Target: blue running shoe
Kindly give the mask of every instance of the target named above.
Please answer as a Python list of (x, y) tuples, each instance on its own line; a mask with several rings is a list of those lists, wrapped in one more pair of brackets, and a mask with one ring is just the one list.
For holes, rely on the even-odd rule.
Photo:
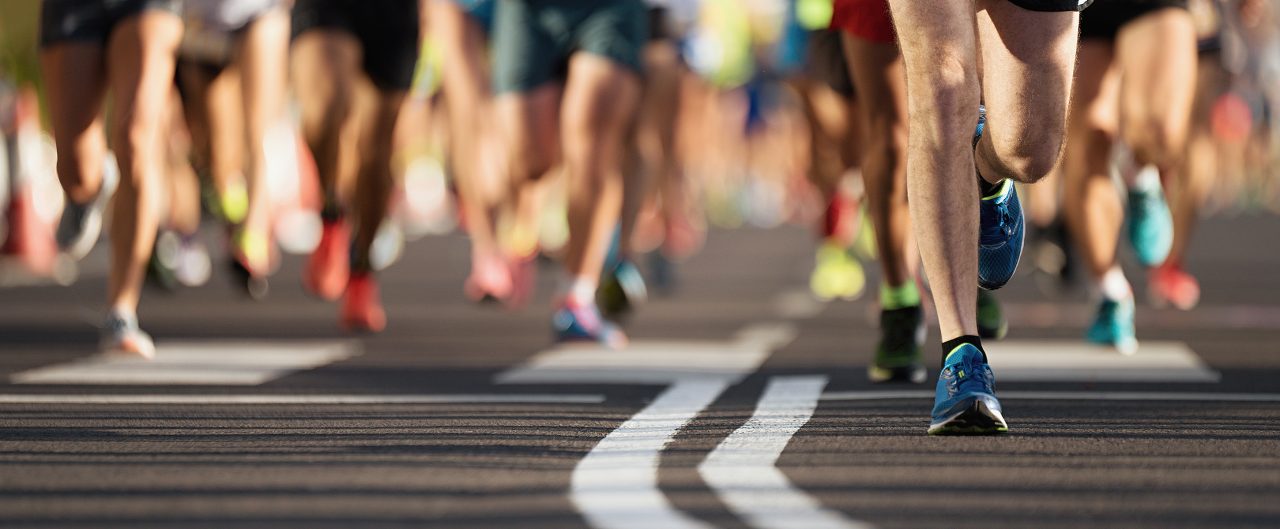
[(1135, 354), (1139, 346), (1135, 336), (1135, 303), (1132, 297), (1121, 301), (1104, 299), (1100, 305), (1096, 315), (1086, 334), (1087, 340), (1092, 343), (1114, 347), (1119, 352), (1126, 355)]
[[(983, 197), (980, 202), (980, 227), (978, 280), (980, 288), (994, 290), (1003, 287), (1012, 277), (1020, 260), (1024, 239), (1024, 221), (1022, 209), (1013, 182), (1007, 179), (1000, 183), (998, 189), (989, 196)], [(986, 119), (985, 107), (980, 105), (978, 121), (973, 138), (975, 149), (984, 132)]]
[(979, 256), (978, 277), (979, 287), (988, 290), (999, 289), (1011, 279), (1018, 266), (1023, 246), (1025, 228), (1023, 214), (1014, 184), (1011, 180), (1005, 180), (999, 186), (998, 190), (990, 196), (981, 198), (980, 209)]
[[(1171, 249), (1173, 241), (1173, 218), (1157, 175), (1153, 174), (1138, 176), (1139, 183), (1128, 191), (1127, 213), (1129, 218), (1128, 235), (1131, 244), (1141, 264), (1148, 267), (1153, 267), (1164, 263)], [(1156, 171), (1152, 166), (1148, 166), (1141, 171), (1145, 173)]]
[(1008, 427), (1002, 415), (1001, 405), (994, 394), (994, 376), (981, 351), (972, 345), (962, 344), (949, 353), (938, 379), (931, 422), (927, 433), (931, 435), (988, 435), (1008, 432)]
[(624, 348), (627, 344), (627, 338), (620, 328), (604, 320), (594, 304), (578, 304), (567, 300), (562, 302), (555, 312), (552, 320), (554, 337), (557, 343), (594, 342), (615, 349)]

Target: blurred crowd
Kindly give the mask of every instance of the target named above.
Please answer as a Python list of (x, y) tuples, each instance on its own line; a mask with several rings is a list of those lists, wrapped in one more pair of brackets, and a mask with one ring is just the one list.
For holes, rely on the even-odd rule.
[[(378, 332), (388, 325), (376, 279), (417, 238), (461, 231), (471, 240), (470, 275), (458, 291), (479, 303), (520, 310), (532, 296), (540, 261), (559, 263), (560, 284), (551, 309), (554, 338), (625, 346), (620, 317), (640, 307), (651, 292), (669, 293), (678, 286), (678, 263), (699, 250), (709, 228), (800, 224), (814, 227), (813, 294), (821, 299), (855, 299), (867, 290), (863, 267), (889, 253), (896, 261), (879, 275), (899, 290), (880, 289), (883, 306), (916, 303), (914, 253), (904, 247), (905, 211), (887, 206), (906, 190), (867, 175), (887, 163), (871, 152), (885, 140), (869, 119), (883, 103), (858, 89), (860, 70), (848, 58), (868, 36), (841, 24), (850, 9), (885, 9), (875, 2), (819, 0), (403, 0), (44, 0), (0, 2), (0, 255), (0, 286), (47, 278), (66, 285), (77, 280), (77, 268), (105, 232), (111, 248), (102, 349), (150, 357), (155, 349), (135, 316), (144, 283), (170, 290), (201, 286), (224, 269), (249, 298), (270, 303), (271, 277), (287, 254), (305, 255), (304, 288), (319, 298), (338, 302), (337, 322), (353, 332)], [(1184, 6), (1197, 45), (1189, 54), (1188, 119), (1176, 173), (1152, 175), (1168, 203), (1172, 237), (1156, 255), (1144, 257), (1158, 301), (1189, 310), (1200, 297), (1194, 276), (1182, 266), (1195, 221), (1203, 215), (1280, 213), (1280, 53), (1280, 3), (1272, 0), (1192, 0)], [(1072, 143), (1051, 180), (1026, 189), (1029, 264), (1047, 290), (1083, 287), (1079, 261), (1098, 253), (1079, 243), (1093, 228), (1073, 219), (1069, 204), (1099, 190), (1072, 185)], [(1125, 133), (1103, 137), (1104, 189), (1129, 186), (1128, 204), (1143, 200), (1141, 166), (1125, 177)], [(1004, 334), (997, 303), (983, 292), (985, 328)], [(1095, 68), (1102, 88), (1109, 62), (1090, 64), (1088, 39), (1082, 40), (1080, 76)], [(1119, 27), (1111, 37), (1117, 50), (1132, 36)], [(1106, 294), (1106, 266), (1094, 273)]]

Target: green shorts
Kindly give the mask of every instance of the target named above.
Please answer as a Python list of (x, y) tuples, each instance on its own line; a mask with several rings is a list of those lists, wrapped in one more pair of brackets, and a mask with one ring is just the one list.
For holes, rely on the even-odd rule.
[(575, 52), (584, 52), (603, 57), (639, 73), (641, 69), (641, 53), (649, 37), (647, 8), (643, 0), (499, 0), (492, 35), (494, 89), (497, 93), (529, 91), (551, 82), (562, 81), (567, 77), (569, 59)]

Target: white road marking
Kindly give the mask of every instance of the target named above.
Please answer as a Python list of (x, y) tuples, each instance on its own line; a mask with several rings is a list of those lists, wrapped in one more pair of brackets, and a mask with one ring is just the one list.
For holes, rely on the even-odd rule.
[(870, 525), (849, 519), (840, 513), (822, 507), (818, 501), (794, 487), (776, 466), (776, 462), (794, 434), (810, 420), (827, 381), (826, 376), (789, 376), (771, 378), (751, 418), (716, 447), (699, 467), (700, 475), (726, 505), (749, 525), (761, 529), (779, 529), (801, 527), (815, 529), (868, 529)]
[(618, 351), (583, 345), (565, 346), (538, 354), (532, 360), (496, 377), (500, 384), (637, 384), (669, 386), (655, 400), (601, 440), (576, 466), (571, 476), (570, 499), (589, 524), (599, 529), (710, 529), (710, 525), (676, 510), (658, 487), (659, 456), (678, 431), (714, 401), (728, 387), (758, 368), (772, 350), (794, 336), (794, 330), (773, 326), (751, 326), (739, 334), (737, 341), (719, 342), (700, 341), (633, 342), (628, 348)]
[[(1214, 402), (1280, 402), (1280, 394), (1274, 393), (1149, 392), (1095, 391), (998, 391), (997, 396), (1002, 400), (1124, 401)], [(822, 400), (843, 401), (896, 400), (903, 399), (931, 399), (935, 397), (932, 391), (922, 390), (905, 390), (901, 391), (843, 391), (827, 392), (822, 395)]]
[(29, 394), (0, 394), (0, 404), (101, 404), (124, 405), (140, 404), (173, 405), (369, 405), (392, 404), (459, 404), (482, 403), (514, 403), (597, 404), (605, 402), (605, 396), (596, 394), (560, 395), (528, 394), (454, 394), (420, 395), (404, 394), (382, 395), (283, 395), (171, 394), (114, 395), (109, 394), (61, 395)]
[(773, 300), (774, 312), (780, 317), (791, 319), (807, 319), (818, 315), (825, 309), (826, 303), (815, 298), (813, 294), (807, 289), (799, 288), (785, 291), (777, 295)]
[(998, 381), (1138, 382), (1165, 382), (1212, 383), (1220, 381), (1220, 374), (1206, 366), (1189, 347), (1180, 342), (1142, 342), (1137, 354), (1128, 356), (1120, 354), (1113, 349), (1087, 344), (1080, 340), (1008, 340), (984, 345)]
[(16, 384), (90, 384), (113, 385), (258, 385), (297, 371), (315, 368), (360, 354), (357, 342), (341, 341), (322, 342), (164, 342), (157, 344), (157, 354), (154, 360), (98, 355), (66, 363), (42, 367), (14, 374), (9, 379)]

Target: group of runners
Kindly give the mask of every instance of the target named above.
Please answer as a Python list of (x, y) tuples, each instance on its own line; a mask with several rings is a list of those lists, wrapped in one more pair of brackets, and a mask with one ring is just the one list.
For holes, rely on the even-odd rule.
[[(340, 322), (350, 330), (380, 331), (388, 324), (379, 296), (372, 249), (392, 201), (397, 124), (420, 62), (438, 67), (449, 164), (472, 249), (467, 296), (518, 305), (527, 294), (528, 268), (536, 252), (539, 213), (550, 192), (564, 192), (568, 232), (551, 320), (556, 341), (591, 341), (620, 349), (628, 340), (614, 317), (643, 301), (647, 290), (636, 265), (641, 217), (657, 209), (669, 245), (692, 247), (699, 231), (686, 194), (680, 117), (710, 115), (681, 101), (695, 61), (689, 20), (702, 19), (721, 49), (709, 85), (746, 86), (739, 133), (750, 137), (765, 104), (735, 60), (732, 41), (752, 39), (731, 2), (536, 0), (43, 0), (41, 17), (41, 63), (66, 206), (56, 236), (66, 253), (83, 257), (95, 239), (109, 203), (111, 262), (102, 350), (151, 357), (155, 348), (136, 317), (146, 269), (162, 224), (191, 237), (197, 226), (174, 183), (173, 122), (189, 128), (197, 171), (210, 176), (208, 206), (226, 227), (234, 269), (251, 285), (263, 284), (277, 262), (268, 189), (273, 156), (297, 157), (298, 148), (267, 148), (276, 127), (296, 127), (313, 161), (321, 193), (321, 236), (303, 271), (306, 288), (321, 298), (341, 301)], [(1198, 36), (1187, 0), (985, 0), (952, 3), (899, 0), (782, 1), (779, 55), (766, 70), (785, 78), (809, 128), (807, 171), (825, 206), (813, 290), (824, 297), (854, 297), (862, 288), (861, 270), (849, 267), (859, 206), (865, 210), (879, 263), (880, 340), (867, 374), (871, 381), (925, 383), (926, 300), (936, 315), (943, 352), (929, 434), (989, 434), (1007, 431), (982, 341), (1002, 338), (1008, 328), (994, 293), (1015, 276), (1027, 231), (1018, 189), (1034, 183), (1033, 207), (1058, 210), (1099, 302), (1085, 338), (1124, 353), (1135, 353), (1134, 296), (1118, 258), (1122, 230), (1151, 276), (1154, 294), (1184, 309), (1195, 305), (1199, 287), (1181, 267), (1207, 175), (1187, 162), (1188, 145), (1203, 120), (1197, 79)], [(108, 137), (120, 171), (106, 171)], [(297, 120), (288, 119), (288, 93), (297, 102)], [(857, 174), (861, 191), (848, 191)]]

